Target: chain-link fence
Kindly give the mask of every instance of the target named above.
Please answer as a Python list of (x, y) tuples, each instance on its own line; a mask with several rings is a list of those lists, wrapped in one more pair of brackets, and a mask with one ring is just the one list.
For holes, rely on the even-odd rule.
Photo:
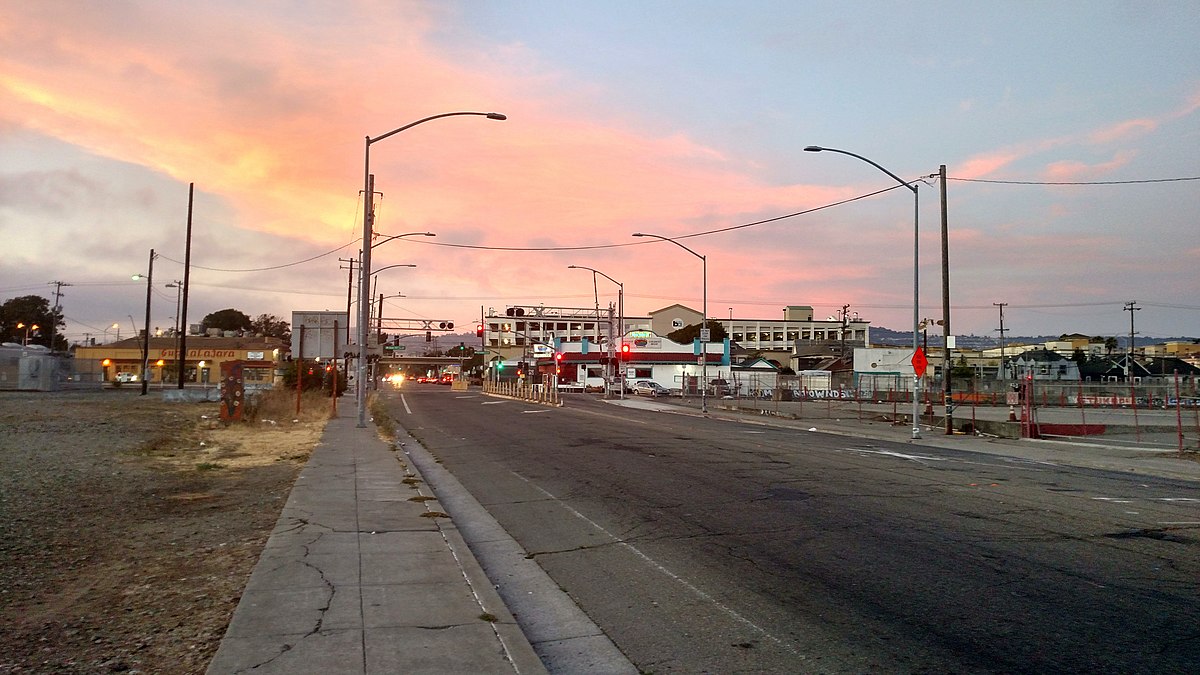
[[(1200, 450), (1200, 392), (1196, 381), (1175, 375), (1149, 381), (1122, 382), (953, 380), (951, 390), (951, 426), (955, 431), (977, 432), (986, 428), (1001, 436), (1073, 437), (1187, 450)], [(800, 418), (873, 420), (910, 424), (912, 411), (913, 377), (900, 375), (875, 375), (854, 379), (847, 373), (842, 380), (837, 373), (787, 375), (776, 373), (734, 372), (730, 381), (717, 380), (709, 393), (725, 407)], [(920, 424), (940, 428), (946, 426), (943, 381), (923, 377), (916, 392)]]

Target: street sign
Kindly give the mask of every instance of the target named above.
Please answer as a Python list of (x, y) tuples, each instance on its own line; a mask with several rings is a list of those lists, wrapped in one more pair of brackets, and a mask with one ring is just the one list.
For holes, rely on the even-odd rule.
[(389, 344), (384, 346), (385, 351), (406, 351), (406, 345), (393, 345)]
[(702, 328), (700, 331), (700, 340), (703, 342), (707, 342), (711, 341), (711, 329), (707, 328)]
[(928, 360), (922, 348), (918, 347), (913, 356), (911, 361), (916, 377), (923, 377), (928, 366)]

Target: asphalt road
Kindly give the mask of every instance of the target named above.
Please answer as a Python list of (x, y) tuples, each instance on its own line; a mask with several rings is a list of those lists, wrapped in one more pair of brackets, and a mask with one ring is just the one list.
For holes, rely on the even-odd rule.
[(1058, 672), (1191, 673), (1200, 669), (1200, 487), (1193, 482), (1046, 464), (1022, 459), (904, 443), (830, 435), (613, 406), (581, 394), (558, 409), (421, 385), (392, 395), (392, 415), (453, 474), (643, 672)]

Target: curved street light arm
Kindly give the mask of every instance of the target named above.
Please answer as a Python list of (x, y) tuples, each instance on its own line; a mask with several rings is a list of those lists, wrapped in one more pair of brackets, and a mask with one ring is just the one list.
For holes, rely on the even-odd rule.
[(410, 232), (402, 234), (387, 236), (383, 239), (370, 245), (370, 248), (373, 249), (384, 244), (396, 239), (405, 237), (418, 235), (430, 237), (436, 237), (436, 234), (431, 232)]
[(614, 279), (603, 272), (590, 267), (575, 265), (569, 265), (568, 268), (571, 269), (582, 269), (589, 270), (604, 277), (615, 284), (619, 286), (623, 287), (623, 284)]
[(396, 264), (392, 265), (389, 265), (371, 272), (371, 277), (383, 271), (394, 268), (404, 267), (408, 268), (412, 268), (418, 266), (415, 264)]
[(705, 256), (700, 254), (674, 239), (655, 234), (645, 233), (635, 233), (631, 236), (638, 237), (651, 237), (672, 243), (676, 245), (700, 259), (702, 260), (706, 260)]
[(838, 153), (854, 157), (863, 161), (875, 167), (911, 190), (916, 193), (918, 187), (904, 180), (889, 170), (870, 159), (852, 152), (838, 149), (819, 146), (808, 146), (803, 149), (810, 152), (817, 152), (826, 151)]
[(423, 123), (437, 119), (453, 116), (470, 115), (484, 116), (489, 119), (500, 120), (507, 120), (506, 115), (499, 113), (491, 112), (460, 111), (439, 114), (427, 117), (410, 123), (401, 127), (375, 137), (366, 136), (366, 141), (367, 145), (383, 140), (393, 135)]

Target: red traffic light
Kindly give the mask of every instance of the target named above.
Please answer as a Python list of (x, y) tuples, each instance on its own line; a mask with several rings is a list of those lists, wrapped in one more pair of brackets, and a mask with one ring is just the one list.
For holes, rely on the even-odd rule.
[(555, 359), (560, 362), (562, 361), (564, 357), (563, 353), (560, 352), (555, 354)]
[(621, 346), (621, 360), (627, 361), (630, 359), (631, 349), (629, 344), (624, 344), (624, 342)]

